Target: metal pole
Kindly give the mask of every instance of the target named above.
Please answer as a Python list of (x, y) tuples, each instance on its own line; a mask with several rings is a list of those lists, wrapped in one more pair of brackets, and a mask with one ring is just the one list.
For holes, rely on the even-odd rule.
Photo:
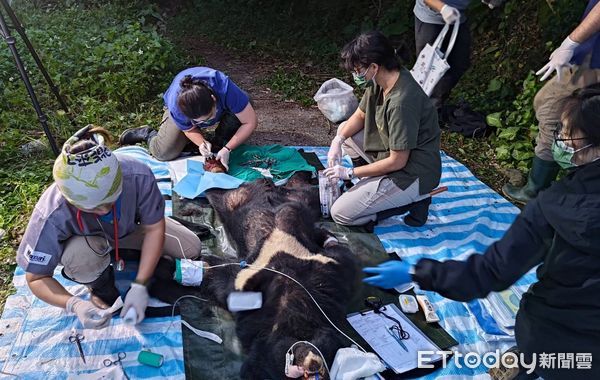
[(40, 106), (26, 71), (24, 68), (23, 63), (15, 46), (15, 38), (11, 36), (4, 18), (0, 11), (0, 33), (7, 43), (15, 60), (16, 66), (25, 85), (32, 102), (34, 108), (37, 114), (40, 123), (49, 141), (50, 146), (55, 156), (58, 156), (60, 152), (56, 144), (56, 142), (47, 124), (47, 117), (43, 112)]
[(37, 53), (27, 36), (23, 27), (7, 0), (0, 0), (9, 17), (12, 21), (13, 26), (20, 36), (25, 44), (39, 69), (43, 75), (51, 90), (55, 96), (63, 110), (64, 110), (72, 125), (76, 127), (76, 124), (70, 113), (67, 105), (58, 88), (49, 75)]

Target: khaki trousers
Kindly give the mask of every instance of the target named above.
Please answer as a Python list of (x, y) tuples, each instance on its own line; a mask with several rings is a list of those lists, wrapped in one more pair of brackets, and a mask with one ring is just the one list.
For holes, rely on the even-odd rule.
[[(61, 263), (64, 267), (64, 273), (74, 281), (85, 284), (90, 283), (97, 279), (108, 266), (111, 260), (109, 252), (113, 249), (107, 245), (107, 240), (102, 236), (87, 236), (87, 243), (85, 236), (73, 236), (65, 242), (65, 247), (61, 259)], [(176, 258), (195, 258), (199, 256), (201, 249), (201, 243), (198, 237), (190, 230), (178, 222), (170, 218), (166, 218), (165, 240), (162, 254)], [(119, 248), (141, 250), (144, 237), (143, 229), (139, 226), (135, 231), (119, 240)]]
[(563, 70), (561, 81), (559, 82), (556, 76), (549, 80), (536, 95), (534, 101), (534, 108), (539, 125), (539, 130), (536, 140), (535, 155), (541, 159), (547, 161), (554, 161), (551, 148), (554, 138), (554, 132), (561, 119), (562, 105), (562, 101), (576, 90), (600, 82), (600, 69), (590, 69), (589, 65), (585, 64), (581, 66), (576, 66), (568, 70)]

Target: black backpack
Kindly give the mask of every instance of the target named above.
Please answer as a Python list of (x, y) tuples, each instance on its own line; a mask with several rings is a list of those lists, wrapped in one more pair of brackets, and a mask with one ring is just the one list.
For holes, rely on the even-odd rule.
[(471, 138), (484, 137), (489, 130), (485, 115), (472, 109), (467, 103), (460, 103), (457, 105), (444, 106), (441, 111), (440, 120), (440, 124), (448, 128), (449, 131), (455, 132)]

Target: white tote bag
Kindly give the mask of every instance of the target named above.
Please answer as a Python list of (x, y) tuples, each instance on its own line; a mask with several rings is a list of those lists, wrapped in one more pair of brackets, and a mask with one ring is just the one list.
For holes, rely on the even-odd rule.
[(447, 61), (447, 58), (451, 52), (456, 41), (460, 25), (458, 21), (453, 26), (452, 34), (446, 52), (442, 52), (441, 48), (444, 40), (450, 28), (450, 24), (446, 24), (436, 39), (433, 45), (427, 44), (420, 53), (414, 66), (411, 71), (413, 77), (423, 89), (426, 94), (430, 96), (435, 86), (447, 71), (449, 70), (450, 66)]

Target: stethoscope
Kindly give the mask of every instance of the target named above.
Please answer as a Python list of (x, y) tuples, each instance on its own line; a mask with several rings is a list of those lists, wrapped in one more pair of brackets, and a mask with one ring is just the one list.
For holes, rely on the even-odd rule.
[[(116, 208), (114, 204), (112, 205), (113, 221), (114, 244), (116, 265), (115, 269), (118, 271), (123, 271), (125, 268), (125, 264), (124, 260), (120, 258), (119, 251), (118, 221), (117, 217)], [(87, 241), (87, 236), (84, 231), (84, 227), (82, 217), (81, 218), (82, 211), (78, 209), (76, 216), (77, 222), (80, 230), (84, 235), (89, 247), (97, 254), (98, 254)], [(107, 242), (107, 252), (98, 255), (102, 256), (107, 253), (110, 248), (109, 242), (103, 227), (96, 216), (96, 219), (102, 231)]]

